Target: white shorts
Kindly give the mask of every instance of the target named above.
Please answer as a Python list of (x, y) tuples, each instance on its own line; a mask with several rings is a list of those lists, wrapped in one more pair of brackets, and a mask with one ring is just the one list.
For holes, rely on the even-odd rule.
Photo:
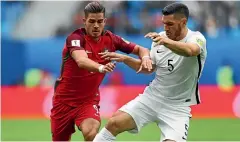
[(158, 126), (161, 130), (161, 141), (168, 139), (177, 141), (177, 142), (181, 141), (186, 141), (187, 137), (189, 124), (189, 120), (191, 117), (191, 108), (186, 106), (176, 106), (159, 102), (155, 100), (148, 97), (148, 94), (141, 94), (133, 100), (128, 103), (120, 108), (119, 110), (127, 113), (132, 116), (137, 126), (137, 128), (133, 130), (129, 131), (129, 132), (134, 133), (138, 133), (142, 127), (151, 122), (156, 122)]

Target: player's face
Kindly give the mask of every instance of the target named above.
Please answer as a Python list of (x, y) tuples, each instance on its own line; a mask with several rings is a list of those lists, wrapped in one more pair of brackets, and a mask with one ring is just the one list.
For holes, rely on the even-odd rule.
[(88, 35), (92, 36), (94, 38), (98, 38), (101, 34), (103, 31), (105, 24), (106, 18), (105, 20), (104, 13), (88, 13), (87, 17), (84, 19), (83, 19), (85, 26), (86, 31)]
[(185, 20), (182, 18), (177, 18), (173, 16), (175, 15), (166, 15), (165, 17), (165, 14), (162, 18), (162, 21), (164, 25), (164, 30), (166, 31), (166, 35), (169, 36), (167, 37), (173, 40), (174, 40), (178, 39), (176, 38), (179, 37), (181, 33), (183, 28), (184, 28), (185, 24)]

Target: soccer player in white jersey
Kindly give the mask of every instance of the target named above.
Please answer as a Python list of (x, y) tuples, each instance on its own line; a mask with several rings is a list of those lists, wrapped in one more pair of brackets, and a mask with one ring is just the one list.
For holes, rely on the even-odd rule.
[[(200, 100), (198, 86), (198, 81), (205, 62), (207, 53), (206, 48), (206, 40), (201, 33), (192, 31), (186, 27), (189, 14), (188, 6), (180, 3), (174, 3), (165, 7), (162, 11), (163, 16), (162, 21), (164, 25), (164, 32), (156, 33), (148, 33), (145, 37), (151, 38), (153, 41), (150, 53), (153, 65), (153, 69), (150, 71), (144, 68), (138, 71), (149, 73), (156, 71), (156, 76), (149, 86), (145, 88), (144, 92), (118, 110), (109, 120), (106, 125), (97, 135), (94, 140), (94, 142), (105, 141), (114, 141), (119, 133), (126, 131), (137, 133), (145, 125), (151, 122), (156, 122), (161, 131), (161, 141), (177, 142), (182, 141), (186, 141), (189, 127), (189, 120), (191, 117), (191, 105), (195, 105), (200, 103)], [(117, 53), (105, 53), (102, 58), (106, 58), (124, 63), (137, 71), (140, 66), (141, 60)]]

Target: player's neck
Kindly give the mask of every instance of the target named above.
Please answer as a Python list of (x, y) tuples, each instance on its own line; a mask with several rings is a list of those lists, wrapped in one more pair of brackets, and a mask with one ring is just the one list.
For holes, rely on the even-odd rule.
[(94, 42), (98, 42), (100, 38), (101, 37), (94, 37), (90, 35), (87, 35), (89, 39), (93, 40)]
[(188, 28), (186, 26), (182, 31), (180, 35), (180, 37), (179, 35), (176, 39), (176, 41), (179, 41), (183, 39), (187, 36), (188, 30)]
[(97, 42), (98, 40), (99, 42), (100, 37), (92, 37), (93, 40)]

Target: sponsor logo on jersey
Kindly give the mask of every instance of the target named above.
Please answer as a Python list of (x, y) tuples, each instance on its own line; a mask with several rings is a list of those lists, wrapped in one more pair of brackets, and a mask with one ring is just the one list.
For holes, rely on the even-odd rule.
[(158, 48), (157, 53), (161, 53), (165, 51), (159, 49)]

